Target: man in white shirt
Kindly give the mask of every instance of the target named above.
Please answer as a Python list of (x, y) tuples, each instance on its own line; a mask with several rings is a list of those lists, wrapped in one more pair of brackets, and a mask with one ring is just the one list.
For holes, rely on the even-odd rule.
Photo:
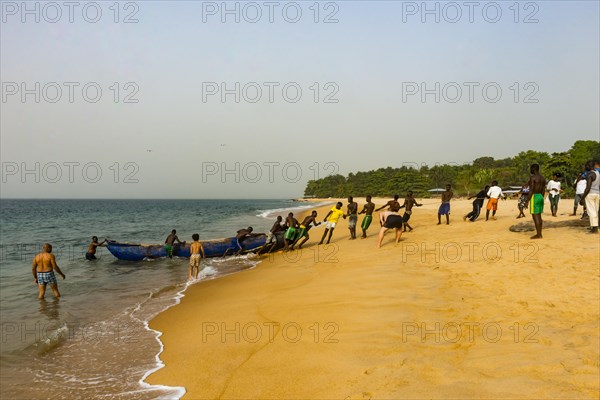
[[(576, 216), (577, 212), (577, 209), (587, 185), (587, 180), (584, 178), (582, 173), (580, 173), (577, 178), (574, 184), (575, 191), (574, 204), (574, 208), (572, 216)], [(583, 206), (584, 211), (583, 214), (586, 215), (585, 203)]]
[(496, 220), (495, 214), (497, 210), (498, 200), (500, 197), (504, 197), (502, 190), (498, 185), (498, 181), (493, 181), (491, 186), (487, 193), (487, 195), (489, 198), (486, 208), (486, 221), (490, 220), (489, 219), (490, 210), (492, 210), (492, 220)]
[(599, 218), (598, 218), (600, 207), (600, 173), (595, 168), (594, 161), (586, 162), (587, 178), (586, 188), (582, 196), (581, 205), (585, 202), (590, 221), (590, 233), (597, 234), (599, 230), (598, 226), (599, 224)]
[(560, 194), (563, 190), (561, 189), (561, 185), (558, 174), (554, 173), (552, 179), (548, 183), (546, 189), (549, 193), (548, 198), (550, 202), (551, 208), (552, 216), (557, 217), (558, 204), (560, 199)]

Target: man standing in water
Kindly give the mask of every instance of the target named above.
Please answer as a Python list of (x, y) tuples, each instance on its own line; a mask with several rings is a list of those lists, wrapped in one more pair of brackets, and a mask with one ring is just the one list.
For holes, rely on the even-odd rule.
[(204, 248), (199, 240), (199, 234), (196, 233), (192, 235), (193, 241), (190, 246), (190, 261), (189, 280), (197, 279), (200, 271), (201, 258), (205, 258)]
[(55, 257), (52, 253), (52, 246), (46, 242), (43, 246), (43, 252), (36, 255), (33, 260), (32, 265), (32, 273), (34, 277), (35, 284), (37, 284), (39, 289), (38, 298), (43, 300), (45, 293), (47, 284), (50, 284), (54, 297), (59, 299), (60, 295), (58, 288), (57, 281), (54, 272), (55, 271), (61, 276), (63, 280), (67, 277), (64, 274), (60, 269), (56, 262)]
[(412, 213), (412, 207), (415, 206), (419, 207), (423, 204), (418, 204), (416, 200), (414, 199), (412, 191), (408, 191), (404, 203), (400, 208), (405, 208), (405, 212), (403, 216), (404, 226), (403, 232), (406, 232), (406, 228), (408, 227), (409, 231), (412, 231), (413, 229), (408, 223)]
[(438, 222), (437, 226), (441, 224), (441, 215), (446, 215), (446, 224), (449, 225), (450, 203), (451, 198), (453, 197), (453, 193), (451, 190), (451, 184), (446, 184), (446, 190), (442, 193), (441, 198), (441, 204), (438, 211)]
[(181, 244), (185, 244), (185, 241), (180, 241), (176, 234), (176, 230), (174, 229), (173, 228), (170, 235), (166, 238), (164, 247), (169, 258), (173, 258), (173, 246), (175, 241), (176, 241)]
[(353, 197), (349, 195), (348, 199), (347, 214), (349, 217), (349, 223), (348, 228), (350, 231), (350, 236), (351, 234), (350, 240), (356, 239), (356, 226), (358, 218), (357, 213), (358, 208), (358, 204), (353, 201)]
[(531, 176), (528, 185), (530, 189), (529, 206), (530, 212), (532, 215), (537, 235), (531, 236), (531, 239), (542, 239), (542, 224), (543, 226), (542, 216), (544, 205), (544, 191), (546, 187), (546, 180), (539, 172), (539, 164), (532, 164), (530, 168)]
[(98, 240), (97, 236), (92, 236), (92, 241), (89, 246), (85, 256), (86, 260), (95, 260), (97, 259), (95, 255), (97, 250), (97, 247), (103, 247), (103, 246), (106, 241), (106, 238), (103, 242), (99, 243), (98, 244)]
[(341, 202), (337, 202), (335, 207), (330, 210), (324, 219), (324, 222), (327, 222), (326, 227), (319, 245), (323, 244), (323, 241), (329, 232), (329, 235), (326, 244), (329, 244), (335, 227), (338, 222), (340, 217), (342, 216), (346, 217), (341, 209), (343, 204)]
[(363, 219), (361, 225), (362, 233), (361, 240), (367, 237), (366, 233), (372, 221), (372, 214), (376, 205), (371, 201), (372, 197), (370, 194), (366, 198), (367, 203), (364, 206), (362, 210), (359, 214), (365, 213), (365, 217)]

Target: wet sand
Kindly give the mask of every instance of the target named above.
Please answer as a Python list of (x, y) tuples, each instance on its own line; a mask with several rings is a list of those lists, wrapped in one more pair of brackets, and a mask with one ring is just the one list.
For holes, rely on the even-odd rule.
[[(436, 225), (439, 199), (425, 199), (423, 207), (415, 208), (410, 222), (415, 231), (403, 234), (401, 243), (395, 246), (392, 232), (387, 233), (381, 249), (375, 248), (379, 222), (376, 214), (367, 239), (350, 240), (346, 220), (341, 220), (329, 246), (316, 246), (324, 227), (315, 227), (304, 250), (265, 256), (257, 268), (190, 287), (180, 304), (158, 315), (149, 326), (161, 332), (165, 350), (160, 356), (167, 366), (148, 377), (148, 383), (186, 387), (186, 399), (230, 398), (241, 399), (396, 399), (489, 398), (536, 399), (597, 399), (599, 395), (600, 238), (579, 227), (557, 227), (544, 230), (544, 240), (530, 240), (531, 232), (511, 232), (508, 227), (532, 218), (517, 219), (516, 200), (501, 201), (496, 221), (463, 222), (461, 216), (472, 209), (470, 200), (452, 201), (451, 225)], [(571, 221), (572, 200), (562, 199), (556, 219), (544, 213), (545, 221)], [(331, 206), (318, 209), (321, 220)], [(365, 200), (357, 199), (360, 211)]]

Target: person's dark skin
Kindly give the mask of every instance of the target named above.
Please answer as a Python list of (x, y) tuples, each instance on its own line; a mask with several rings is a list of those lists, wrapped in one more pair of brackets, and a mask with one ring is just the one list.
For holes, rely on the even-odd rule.
[[(329, 244), (334, 230), (336, 228), (332, 228), (330, 229), (326, 228), (324, 232), (321, 240), (319, 243), (319, 245), (323, 244), (323, 242), (328, 233), (329, 233), (326, 244)], [(342, 202), (338, 202), (336, 205), (336, 209), (340, 210), (342, 206)], [(332, 211), (330, 210), (325, 217), (323, 221), (324, 222), (326, 222), (328, 217), (331, 215)], [(345, 218), (348, 216), (344, 214), (343, 217)]]
[[(166, 238), (165, 243), (166, 244), (172, 246), (175, 242), (176, 241), (180, 244), (184, 244), (184, 246), (186, 242), (184, 241), (180, 241), (176, 234), (176, 230), (174, 228), (171, 232), (171, 234)], [(172, 258), (172, 254), (168, 254), (169, 258)]]
[[(525, 217), (524, 211), (524, 207), (519, 206), (518, 206), (520, 214), (516, 217), (517, 219)], [(527, 184), (523, 185), (520, 192), (521, 196), (525, 195), (524, 194), (523, 192), (525, 188), (529, 188), (528, 187)], [(520, 204), (520, 202), (518, 203)]]
[[(558, 206), (553, 206), (551, 203), (551, 213), (553, 217), (557, 217)], [(552, 178), (553, 180), (558, 182), (559, 181), (559, 177), (557, 174), (553, 174)], [(557, 193), (555, 194), (559, 194), (564, 191), (561, 188), (560, 191)]]
[[(282, 225), (281, 224), (282, 220), (282, 216), (277, 216), (276, 220), (270, 230), (271, 234), (275, 235), (274, 234), (284, 229)], [(266, 252), (270, 252), (277, 244), (277, 243), (276, 239), (273, 243), (260, 249), (257, 253), (257, 255), (259, 255)]]
[[(292, 228), (297, 229), (299, 225), (298, 221), (296, 219), (293, 214), (294, 213), (289, 213), (286, 219), (286, 225), (288, 228)], [(285, 245), (283, 250), (285, 251), (289, 250), (290, 247), (292, 243), (293, 242), (289, 239), (284, 239)]]
[[(317, 213), (316, 211), (312, 211), (311, 215), (305, 217), (303, 221), (299, 224), (307, 228), (305, 229), (308, 231), (311, 229), (312, 225), (316, 226), (321, 224), (321, 222), (316, 222)], [(308, 239), (306, 236), (301, 243), (298, 244), (298, 248), (301, 249), (302, 247)], [(298, 237), (291, 246), (291, 250), (294, 250), (294, 247), (297, 243), (300, 238), (301, 237)]]
[[(530, 195), (529, 202), (531, 202), (535, 194), (541, 194), (543, 197), (546, 187), (546, 179), (539, 173), (539, 164), (532, 164), (530, 168), (531, 177), (528, 183), (530, 190)], [(542, 239), (542, 234), (543, 222), (541, 213), (539, 214), (532, 214), (532, 218), (536, 229), (536, 235), (531, 236), (531, 239)]]
[(96, 254), (97, 248), (98, 247), (104, 247), (104, 243), (106, 242), (106, 238), (103, 242), (99, 243), (98, 242), (98, 238), (95, 236), (92, 237), (92, 241), (90, 244), (88, 248), (87, 253), (94, 255)]
[(166, 238), (165, 243), (172, 246), (175, 242), (176, 241), (180, 244), (185, 244), (185, 241), (180, 241), (176, 234), (176, 230), (172, 230), (171, 234)]
[[(405, 210), (406, 214), (411, 215), (413, 206), (417, 206), (418, 207), (422, 206), (422, 204), (417, 203), (416, 199), (414, 199), (412, 191), (408, 191), (404, 203), (400, 208), (405, 208)], [(407, 227), (411, 232), (414, 229), (408, 224), (408, 220), (403, 223), (403, 232), (406, 232)]]
[[(370, 195), (366, 197), (366, 202), (367, 202), (363, 207), (363, 209), (358, 213), (361, 214), (365, 214), (368, 216), (372, 216), (373, 212), (375, 208), (375, 204), (371, 201), (372, 199), (372, 195), (371, 197)], [(367, 237), (365, 229), (362, 229), (362, 234), (361, 238), (363, 238), (363, 239)]]
[(399, 197), (400, 196), (396, 194), (395, 196), (394, 194), (394, 199), (389, 201), (383, 206), (375, 210), (375, 211), (379, 211), (388, 207), (389, 207), (390, 211), (395, 212), (399, 211), (400, 207), (400, 205), (398, 201)]
[[(577, 184), (580, 180), (584, 180), (586, 178), (583, 178), (583, 173), (579, 173), (576, 179), (576, 180), (575, 184), (572, 185), (573, 189), (576, 189), (577, 185)], [(577, 205), (574, 205), (574, 209), (572, 214), (569, 215), (571, 216), (576, 216), (577, 214)], [(584, 207), (584, 214), (585, 212), (585, 204)]]
[[(489, 190), (490, 186), (486, 185), (483, 190), (483, 197), (479, 197), (480, 193), (477, 194), (472, 196), (468, 197), (468, 201), (474, 198), (484, 199), (488, 197), (487, 194)], [(466, 215), (463, 216), (463, 219), (465, 222), (468, 217), (470, 219), (469, 214), (473, 214), (476, 213), (475, 204), (473, 207), (473, 211), (470, 213)], [(483, 200), (481, 200), (481, 204), (480, 207), (484, 206), (483, 205)], [(471, 219), (471, 222), (474, 222), (474, 219)]]
[[(595, 169), (595, 165), (597, 165), (592, 161), (590, 161), (586, 163), (586, 170), (588, 171), (587, 178), (587, 185), (585, 190), (580, 201), (580, 205), (585, 205), (585, 199), (588, 195), (591, 189), (592, 185), (596, 178), (596, 174), (590, 172)], [(598, 231), (598, 227), (593, 227), (590, 229), (590, 233), (597, 233)]]
[[(349, 198), (348, 196), (347, 214), (348, 216), (357, 215), (358, 211), (358, 204), (354, 201), (352, 196), (350, 196)], [(350, 239), (356, 239), (356, 225), (353, 227), (349, 227), (350, 233)]]
[[(486, 210), (486, 221), (490, 220), (489, 219), (490, 210)], [(492, 210), (492, 216), (494, 220), (497, 210)], [(492, 186), (497, 186), (498, 184), (498, 182), (497, 181), (493, 181), (492, 184)], [(501, 197), (504, 201), (506, 198), (506, 197), (503, 193)], [(530, 196), (531, 198), (531, 193)]]
[(245, 229), (241, 229), (237, 231), (236, 238), (238, 242), (239, 246), (239, 249), (236, 254), (240, 254), (243, 249), (241, 245), (242, 240), (248, 237), (253, 236), (253, 227), (249, 227)]
[[(446, 203), (450, 201), (453, 196), (453, 192), (451, 191), (451, 187), (450, 185), (446, 185), (446, 189), (441, 195), (441, 199), (442, 203)], [(441, 223), (441, 216), (442, 215), (438, 214), (438, 225), (442, 224)], [(446, 214), (446, 224), (449, 225), (449, 214)]]

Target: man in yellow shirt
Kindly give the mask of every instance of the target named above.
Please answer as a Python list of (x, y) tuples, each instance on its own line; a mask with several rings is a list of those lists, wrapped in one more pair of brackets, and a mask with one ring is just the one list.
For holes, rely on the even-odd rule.
[(342, 216), (345, 218), (348, 216), (341, 210), (343, 203), (339, 202), (330, 210), (324, 219), (324, 222), (326, 222), (326, 228), (323, 235), (319, 245), (323, 244), (323, 242), (329, 231), (329, 235), (326, 244), (329, 244), (335, 227), (338, 222), (340, 217)]

